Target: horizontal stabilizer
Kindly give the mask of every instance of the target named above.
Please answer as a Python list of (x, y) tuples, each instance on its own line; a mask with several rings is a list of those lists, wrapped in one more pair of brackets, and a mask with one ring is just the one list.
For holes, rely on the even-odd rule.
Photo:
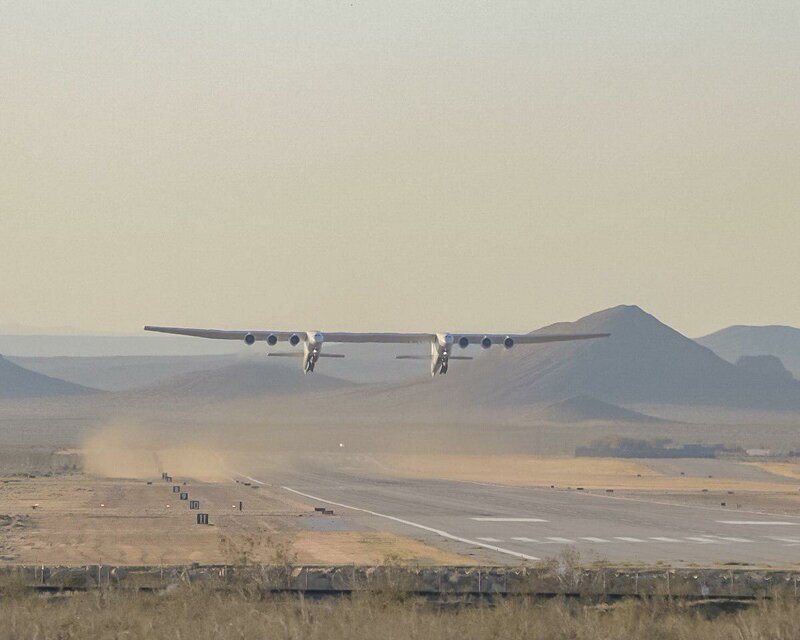
[[(430, 356), (399, 355), (395, 359), (402, 360), (431, 360)], [(450, 356), (448, 360), (472, 360), (474, 357), (464, 356)]]
[[(301, 358), (304, 356), (303, 352), (298, 351), (296, 352), (273, 352), (267, 353), (267, 356), (274, 357), (290, 357)], [(321, 353), (319, 355), (320, 358), (344, 358), (345, 354)]]

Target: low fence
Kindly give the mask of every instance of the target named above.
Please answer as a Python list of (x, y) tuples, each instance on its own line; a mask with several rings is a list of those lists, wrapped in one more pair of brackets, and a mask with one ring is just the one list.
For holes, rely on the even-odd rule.
[(763, 570), (678, 569), (626, 570), (607, 568), (590, 569), (481, 567), (315, 566), (249, 566), (243, 567), (196, 565), (183, 567), (121, 566), (91, 565), (82, 567), (36, 566), (9, 566), (0, 568), (0, 575), (15, 576), (31, 587), (48, 590), (112, 587), (158, 590), (181, 584), (205, 584), (222, 587), (246, 582), (268, 591), (324, 595), (369, 590), (391, 589), (433, 596), (577, 595), (589, 597), (660, 596), (692, 598), (755, 598), (779, 596), (797, 597), (800, 572)]

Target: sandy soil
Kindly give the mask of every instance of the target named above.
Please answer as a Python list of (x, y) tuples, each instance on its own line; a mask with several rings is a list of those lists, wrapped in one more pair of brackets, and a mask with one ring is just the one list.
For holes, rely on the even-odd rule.
[(367, 564), (382, 564), (393, 563), (443, 565), (467, 565), (474, 564), (474, 560), (466, 557), (440, 550), (415, 540), (387, 533), (335, 532), (335, 533), (301, 532), (294, 538), (293, 549), (304, 562), (312, 564), (346, 564), (353, 562), (352, 558), (360, 558), (360, 562)]
[(762, 481), (747, 481), (733, 478), (698, 476), (670, 476), (659, 473), (642, 462), (624, 459), (540, 457), (509, 455), (489, 455), (485, 456), (428, 454), (414, 455), (394, 455), (376, 456), (385, 471), (404, 477), (420, 477), (437, 479), (490, 482), (519, 486), (546, 486), (627, 489), (641, 491), (698, 491), (705, 489), (712, 491), (746, 491), (787, 493), (793, 489), (785, 483)]
[[(289, 562), (323, 564), (369, 564), (399, 561), (426, 564), (466, 564), (469, 559), (437, 550), (411, 539), (382, 533), (321, 532), (300, 530), (300, 518), (317, 517), (309, 506), (266, 486), (257, 490), (234, 483), (188, 483), (180, 487), (201, 503), (201, 511), (209, 513), (210, 527), (195, 524), (195, 514), (163, 480), (151, 481), (96, 478), (81, 474), (48, 477), (0, 479), (0, 563), (71, 565), (96, 564), (184, 564), (188, 563)], [(238, 510), (238, 502), (243, 501), (243, 511)]]
[(800, 479), (800, 465), (795, 463), (781, 462), (748, 462), (747, 464), (763, 469), (774, 474), (791, 478)]

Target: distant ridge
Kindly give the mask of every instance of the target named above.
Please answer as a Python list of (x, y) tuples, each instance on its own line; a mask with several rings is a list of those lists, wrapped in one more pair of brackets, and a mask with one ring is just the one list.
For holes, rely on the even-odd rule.
[(274, 359), (267, 361), (249, 360), (213, 369), (185, 373), (133, 391), (129, 393), (144, 397), (207, 397), (221, 400), (272, 394), (288, 394), (306, 392), (330, 391), (353, 386), (353, 383), (320, 373), (304, 374), (299, 365), (292, 367), (281, 364), (275, 364)]
[(698, 343), (709, 348), (721, 357), (730, 362), (735, 363), (743, 356), (772, 355), (778, 357), (795, 378), (800, 379), (800, 328), (780, 325), (758, 326), (735, 325), (696, 339)]
[(98, 393), (98, 390), (51, 377), (26, 369), (17, 365), (0, 355), (0, 398), (38, 398), (62, 396), (71, 396)]
[(739, 368), (766, 378), (770, 378), (778, 382), (787, 382), (792, 380), (793, 376), (784, 366), (780, 358), (773, 355), (756, 355), (752, 356), (742, 356), (737, 360), (736, 365)]
[(548, 406), (539, 413), (540, 417), (555, 422), (572, 423), (597, 421), (598, 422), (632, 422), (651, 423), (664, 422), (661, 419), (604, 402), (588, 395), (581, 395), (572, 397)]
[(238, 355), (216, 356), (117, 356), (95, 357), (7, 357), (14, 363), (32, 371), (88, 387), (109, 391), (122, 391), (155, 384), (160, 381), (182, 374), (194, 371), (207, 370), (231, 365), (239, 359)]
[(591, 396), (608, 403), (626, 405), (649, 404), (708, 406), (781, 410), (800, 409), (800, 383), (793, 380), (775, 380), (733, 365), (706, 348), (676, 331), (636, 306), (622, 305), (592, 314), (572, 323), (561, 323), (541, 329), (533, 333), (611, 333), (609, 338), (585, 341), (553, 343), (515, 348), (511, 351), (495, 350), (465, 366), (453, 366), (447, 380), (433, 387), (431, 392), (460, 398), (459, 402), (475, 401), (488, 405), (528, 405), (559, 402), (575, 396)]

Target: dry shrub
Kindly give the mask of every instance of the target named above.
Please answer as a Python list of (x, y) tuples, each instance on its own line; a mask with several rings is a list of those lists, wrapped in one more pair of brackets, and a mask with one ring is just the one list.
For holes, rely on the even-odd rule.
[(246, 567), (255, 565), (268, 564), (274, 567), (290, 567), (296, 563), (296, 555), (293, 551), (291, 544), (286, 540), (281, 538), (274, 538), (270, 535), (241, 533), (234, 535), (220, 534), (219, 541), (220, 551), (227, 564), (236, 567)]
[(708, 616), (694, 606), (661, 600), (646, 602), (630, 600), (611, 605), (595, 605), (579, 601), (516, 599), (469, 607), (439, 608), (415, 599), (387, 601), (386, 597), (363, 594), (356, 598), (331, 598), (316, 602), (295, 598), (270, 598), (254, 592), (210, 589), (206, 586), (187, 586), (160, 594), (106, 590), (51, 597), (32, 594), (12, 598), (0, 597), (0, 639), (145, 638), (191, 638), (195, 639), (270, 638), (315, 640), (374, 639), (392, 640), (436, 638), (440, 640), (504, 638), (596, 640), (626, 640), (642, 638), (657, 640), (686, 640), (701, 637), (705, 640), (759, 640), (796, 637), (800, 605), (790, 600), (764, 601), (741, 611)]

